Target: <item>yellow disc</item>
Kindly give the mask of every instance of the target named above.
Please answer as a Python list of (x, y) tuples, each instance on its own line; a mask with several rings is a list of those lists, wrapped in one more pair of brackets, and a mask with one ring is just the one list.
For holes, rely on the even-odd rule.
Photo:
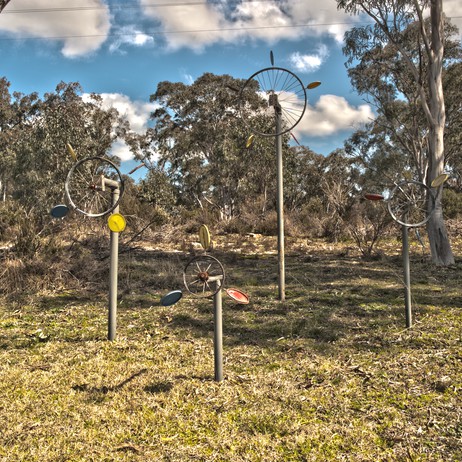
[(66, 146), (69, 153), (75, 162), (76, 160), (77, 162), (77, 156), (74, 150), (70, 144), (71, 143), (67, 143)]
[(307, 85), (307, 89), (312, 89), (316, 88), (321, 85), (321, 82), (319, 81), (315, 81), (313, 82), (312, 82)]
[(431, 182), (431, 187), (434, 188), (436, 188), (440, 186), (446, 182), (449, 177), (449, 175), (445, 173), (443, 173), (439, 175)]
[(247, 149), (251, 147), (253, 143), (254, 139), (254, 135), (252, 134), (251, 134), (248, 139), (246, 143), (246, 147)]
[(211, 241), (210, 233), (207, 226), (205, 225), (201, 225), (199, 229), (199, 240), (201, 244), (205, 251), (206, 250), (210, 247)]
[(111, 215), (110, 215), (108, 219), (108, 226), (111, 231), (116, 233), (123, 232), (126, 226), (126, 221), (123, 215), (119, 214), (120, 213), (115, 213)]

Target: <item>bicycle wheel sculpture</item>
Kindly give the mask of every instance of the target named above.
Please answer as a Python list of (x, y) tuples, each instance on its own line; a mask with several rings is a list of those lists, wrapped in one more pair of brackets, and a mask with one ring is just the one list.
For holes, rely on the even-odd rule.
[[(68, 174), (65, 184), (65, 190), (69, 204), (73, 209), (89, 217), (98, 217), (106, 215), (113, 211), (117, 206), (123, 194), (124, 184), (121, 173), (115, 164), (109, 160), (101, 157), (89, 157), (81, 160), (72, 166)], [(119, 196), (117, 200), (113, 202), (111, 190), (119, 189)]]
[[(240, 110), (242, 119), (251, 131), (262, 136), (277, 136), (289, 132), (299, 123), (305, 112), (307, 99), (305, 87), (299, 78), (289, 70), (278, 67), (269, 67), (261, 70), (253, 74), (245, 83), (240, 92)], [(263, 105), (249, 106), (248, 102), (253, 100), (256, 92), (267, 102)], [(277, 110), (282, 120), (279, 130), (274, 123), (274, 117)], [(271, 121), (265, 125), (265, 120)], [(263, 123), (263, 127), (259, 124)]]
[(435, 208), (435, 198), (430, 188), (423, 183), (416, 181), (410, 180), (398, 183), (392, 191), (388, 203), (388, 210), (393, 219), (400, 224), (407, 227), (418, 227), (424, 225), (430, 218)]
[(224, 284), (225, 278), (225, 273), (222, 264), (215, 258), (209, 255), (201, 255), (193, 258), (188, 262), (184, 269), (183, 276), (185, 286), (188, 291), (194, 295), (203, 298), (208, 298), (213, 296), (218, 293)]

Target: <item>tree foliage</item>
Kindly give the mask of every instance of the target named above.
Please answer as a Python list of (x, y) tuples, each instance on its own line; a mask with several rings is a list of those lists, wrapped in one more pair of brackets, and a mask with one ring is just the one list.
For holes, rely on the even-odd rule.
[[(33, 254), (41, 243), (35, 237), (46, 232), (45, 228), (50, 225), (49, 209), (64, 200), (64, 181), (73, 161), (66, 149), (66, 143), (70, 141), (79, 156), (107, 156), (116, 137), (125, 137), (133, 152), (148, 168), (147, 174), (137, 182), (126, 179), (126, 193), (120, 206), (136, 236), (151, 226), (161, 225), (167, 222), (185, 225), (185, 229), (197, 230), (197, 222), (208, 218), (226, 231), (276, 233), (276, 151), (274, 138), (257, 136), (249, 143), (249, 132), (238, 113), (239, 93), (232, 88), (239, 88), (242, 82), (231, 77), (205, 74), (192, 84), (161, 82), (150, 99), (158, 105), (152, 116), (154, 124), (143, 134), (135, 134), (115, 110), (102, 109), (102, 99), (98, 95), (84, 96), (79, 83), (60, 83), (55, 90), (41, 98), (37, 95), (10, 94), (7, 79), (0, 80), (0, 176), (4, 198), (0, 226), (14, 231), (16, 250), (25, 254)], [(338, 150), (326, 157), (315, 153), (308, 146), (289, 146), (290, 134), (283, 135), (284, 195), (288, 234), (323, 236), (335, 241), (349, 235), (356, 241), (365, 255), (370, 255), (374, 246), (387, 224), (387, 219), (361, 200), (361, 194), (373, 179), (365, 170), (365, 165), (375, 166), (378, 180), (385, 169), (409, 166), (404, 148), (395, 151), (396, 157), (387, 155), (386, 144), (397, 143), (392, 132), (383, 129), (383, 125), (377, 123), (368, 130), (356, 132), (345, 150)], [(253, 109), (264, 103), (255, 86), (255, 93), (247, 93), (246, 109), (251, 117)], [(408, 109), (404, 101), (391, 101), (389, 111), (394, 110), (404, 121)], [(255, 124), (269, 124), (272, 120), (256, 119)]]
[[(54, 92), (46, 93), (42, 99), (35, 93), (24, 95), (19, 93), (9, 94), (9, 82), (5, 79), (0, 79), (0, 180), (3, 203), (13, 200), (15, 204), (16, 230), (13, 237), (16, 241), (16, 248), (33, 241), (50, 222), (49, 211), (55, 205), (63, 202), (65, 178), (73, 162), (66, 149), (66, 143), (70, 142), (75, 146), (79, 157), (107, 155), (115, 136), (114, 128), (118, 119), (116, 111), (102, 109), (101, 98), (95, 95), (88, 100), (83, 100), (81, 86), (76, 83), (59, 83)], [(34, 247), (26, 248), (32, 252)]]
[[(373, 139), (382, 143), (378, 150), (380, 155), (393, 150), (395, 159), (399, 159), (405, 170), (410, 170), (413, 177), (430, 185), (433, 179), (442, 173), (445, 167), (444, 134), (446, 123), (445, 100), (443, 94), (443, 69), (461, 56), (458, 42), (450, 41), (455, 29), (443, 19), (442, 0), (432, 0), (428, 2), (392, 0), (338, 0), (338, 6), (353, 14), (364, 13), (373, 19), (374, 24), (356, 28), (346, 33), (344, 51), (348, 58), (349, 74), (353, 84), (360, 93), (369, 96), (377, 109), (378, 117), (373, 126), (374, 133), (367, 142), (371, 148)], [(427, 228), (434, 263), (444, 265), (455, 263), (447, 234), (442, 212), (441, 191), (438, 191), (435, 210), (428, 223)], [(430, 10), (430, 18), (424, 19), (424, 9), (428, 6)]]
[(206, 73), (189, 86), (182, 83), (161, 82), (150, 100), (160, 106), (152, 115), (154, 126), (151, 135), (151, 139), (159, 155), (159, 164), (168, 168), (169, 174), (179, 189), (179, 198), (180, 202), (191, 207), (214, 207), (225, 220), (238, 215), (244, 202), (254, 194), (261, 194), (267, 197), (273, 184), (274, 160), (274, 143), (269, 140), (257, 137), (250, 148), (246, 148), (246, 142), (250, 134), (240, 119), (238, 111), (238, 92), (234, 89), (240, 87), (243, 82), (226, 75), (220, 76)]

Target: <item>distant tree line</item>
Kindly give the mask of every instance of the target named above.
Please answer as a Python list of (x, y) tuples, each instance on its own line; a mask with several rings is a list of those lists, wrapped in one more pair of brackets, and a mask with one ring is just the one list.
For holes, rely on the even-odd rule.
[[(135, 157), (148, 167), (146, 175), (138, 183), (126, 176), (126, 192), (122, 205), (123, 212), (130, 216), (131, 223), (184, 225), (186, 229), (196, 229), (201, 222), (207, 222), (226, 232), (249, 232), (276, 233), (276, 159), (273, 139), (255, 136), (252, 144), (247, 143), (250, 134), (239, 117), (238, 98), (243, 81), (230, 76), (205, 73), (192, 84), (161, 82), (149, 99), (159, 107), (152, 114), (152, 124), (143, 135), (134, 133), (125, 119), (114, 109), (103, 109), (101, 98), (96, 94), (84, 99), (79, 83), (59, 83), (54, 92), (43, 95), (11, 93), (6, 77), (0, 80), (0, 240), (14, 242), (18, 251), (33, 254), (39, 246), (37, 239), (47, 233), (50, 208), (64, 200), (64, 180), (73, 161), (66, 151), (66, 143), (71, 142), (81, 156), (108, 156), (115, 139), (124, 139)], [(427, 182), (431, 160), (428, 122), (420, 100), (422, 89), (401, 59), (402, 51), (372, 28), (357, 28), (346, 34), (345, 52), (352, 85), (376, 107), (377, 118), (355, 132), (345, 143), (344, 147), (324, 156), (315, 153), (307, 146), (290, 146), (290, 135), (283, 136), (284, 178), (284, 202), (286, 210), (286, 234), (320, 236), (335, 240), (346, 237), (353, 238), (364, 253), (369, 255), (378, 239), (391, 222), (385, 207), (363, 201), (364, 192), (378, 190), (404, 178)], [(462, 161), (460, 150), (462, 119), (460, 96), (462, 62), (460, 43), (454, 39), (454, 28), (446, 22), (443, 73), (446, 114), (444, 170), (452, 173), (442, 200), (446, 217), (456, 217), (461, 213)], [(401, 32), (403, 39), (400, 46), (417, 60), (422, 58), (419, 25), (411, 20)], [(256, 90), (248, 102), (251, 108), (265, 103)], [(426, 61), (421, 59), (419, 66), (425, 81)]]

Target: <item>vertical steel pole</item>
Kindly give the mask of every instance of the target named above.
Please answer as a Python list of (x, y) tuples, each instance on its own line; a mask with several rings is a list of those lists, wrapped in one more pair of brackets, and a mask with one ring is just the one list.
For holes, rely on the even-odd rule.
[(406, 326), (408, 328), (412, 327), (412, 314), (411, 299), (410, 276), (409, 246), (408, 231), (408, 227), (403, 225), (402, 228), (402, 250), (403, 264), (404, 274), (405, 296), (405, 304)]
[[(118, 281), (118, 254), (119, 234), (112, 231), (110, 233), (110, 265), (109, 298), (108, 325), (108, 340), (114, 340), (116, 336), (117, 316), (117, 303)], [(120, 192), (119, 188), (111, 189), (112, 193), (112, 204), (114, 205), (118, 201)], [(119, 207), (117, 206), (113, 211), (113, 213), (119, 213)]]
[(217, 279), (216, 283), (216, 287), (217, 291), (214, 295), (214, 361), (215, 381), (223, 381), (223, 341), (222, 318), (222, 296), (221, 281)]
[(283, 168), (282, 145), (282, 135), (278, 134), (281, 132), (281, 109), (278, 103), (275, 105), (276, 131), (276, 143), (277, 165), (277, 217), (278, 239), (278, 265), (279, 301), (285, 301), (285, 267), (284, 244), (284, 235), (283, 194)]

